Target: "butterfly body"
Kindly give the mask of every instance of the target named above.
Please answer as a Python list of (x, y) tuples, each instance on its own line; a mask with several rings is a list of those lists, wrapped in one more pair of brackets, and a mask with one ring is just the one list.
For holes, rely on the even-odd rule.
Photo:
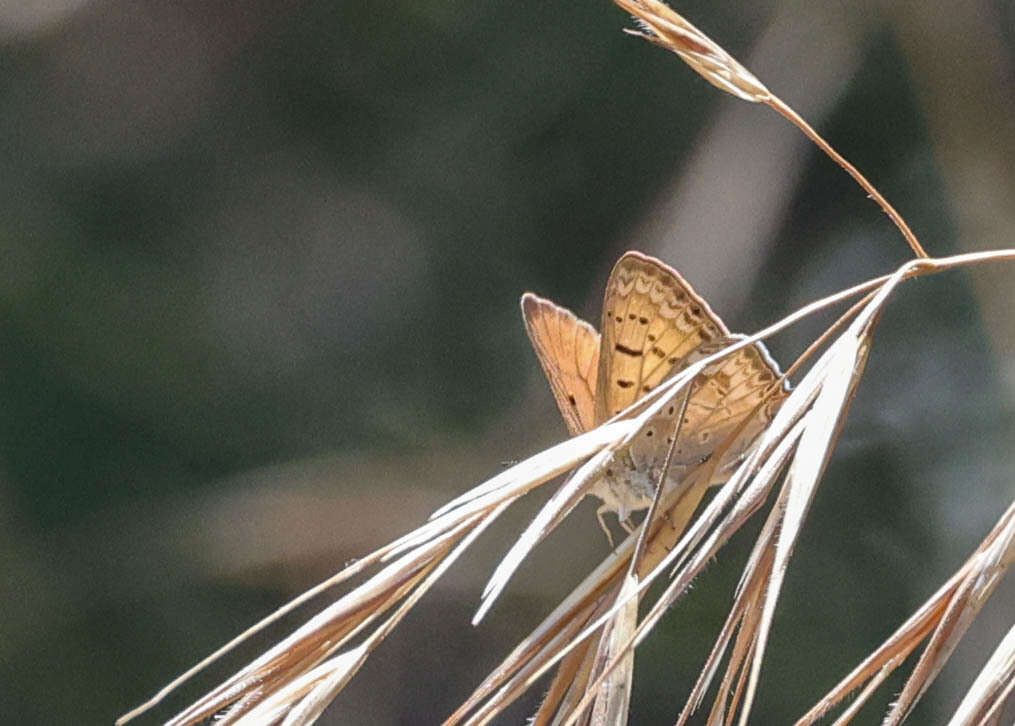
[[(527, 330), (571, 435), (582, 433), (623, 412), (659, 384), (692, 363), (727, 347), (734, 339), (720, 319), (677, 272), (660, 261), (637, 252), (628, 252), (616, 263), (607, 285), (602, 316), (602, 335), (571, 312), (529, 292), (522, 297), (522, 308)], [(767, 424), (786, 391), (776, 384), (780, 371), (761, 345), (744, 348), (707, 367), (687, 389), (686, 402), (677, 397), (652, 418), (628, 447), (616, 453), (601, 478), (588, 491), (604, 501), (599, 513), (615, 511), (623, 524), (631, 513), (650, 506), (673, 438), (673, 457), (666, 476), (667, 487), (680, 484), (687, 472), (719, 451), (712, 483), (723, 481), (743, 456), (757, 433)]]
[[(631, 513), (646, 508), (651, 504), (662, 469), (663, 459), (659, 457), (636, 458), (630, 448), (617, 454), (602, 477), (590, 488), (590, 493), (602, 500), (604, 511), (615, 511), (621, 523), (627, 521)], [(667, 486), (676, 485), (680, 480), (685, 467), (672, 463), (667, 476)]]

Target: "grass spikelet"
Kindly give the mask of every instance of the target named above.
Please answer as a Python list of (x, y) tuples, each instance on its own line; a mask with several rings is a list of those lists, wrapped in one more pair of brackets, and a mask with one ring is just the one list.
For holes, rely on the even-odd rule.
[(674, 52), (692, 68), (713, 85), (741, 99), (767, 105), (795, 125), (852, 177), (881, 208), (898, 228), (915, 255), (924, 258), (928, 256), (918, 239), (903, 218), (864, 175), (840, 154), (788, 104), (771, 92), (749, 71), (712, 40), (671, 8), (658, 0), (613, 0), (616, 4), (636, 18), (643, 30), (628, 32)]

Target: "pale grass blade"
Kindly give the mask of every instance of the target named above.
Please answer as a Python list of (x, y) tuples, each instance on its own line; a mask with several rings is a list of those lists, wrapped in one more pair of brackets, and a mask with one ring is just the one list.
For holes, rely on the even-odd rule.
[(905, 686), (885, 721), (885, 726), (894, 726), (902, 722), (939, 673), (960, 640), (1015, 559), (1015, 503), (1003, 517), (990, 545), (974, 554), (967, 563), (969, 573), (956, 591)]
[[(591, 726), (624, 726), (627, 722), (634, 666), (634, 650), (627, 645), (633, 636), (637, 623), (638, 608), (637, 577), (628, 575), (624, 579), (616, 597), (623, 605), (605, 627), (609, 629), (600, 640), (599, 651), (596, 656), (597, 672), (604, 671), (608, 665), (611, 669), (599, 686), (592, 710)], [(614, 659), (620, 662), (613, 667)]]
[(830, 359), (829, 369), (819, 394), (807, 416), (804, 430), (786, 478), (787, 499), (775, 548), (771, 577), (766, 585), (765, 594), (750, 674), (739, 721), (742, 726), (746, 726), (760, 677), (761, 666), (778, 597), (793, 549), (834, 444), (834, 440), (843, 420), (850, 397), (858, 381), (865, 357), (866, 340), (844, 336), (826, 354)]
[[(670, 585), (638, 627), (627, 647), (633, 647), (642, 641), (657, 623), (668, 606), (686, 590), (694, 576), (702, 570), (718, 549), (747, 518), (750, 508), (741, 501), (737, 505), (741, 508), (732, 514), (736, 517), (736, 525), (732, 527), (720, 527), (695, 554), (693, 560)], [(768, 485), (756, 487), (766, 493), (775, 475), (781, 468), (796, 441), (796, 435), (790, 435), (770, 452), (771, 456), (762, 464), (756, 478), (768, 480)], [(689, 539), (697, 539), (691, 530), (683, 535), (680, 543), (647, 572), (635, 591), (640, 593), (659, 575), (671, 566), (683, 547), (687, 547)], [(615, 614), (625, 603), (619, 602), (587, 626), (571, 646), (554, 658), (554, 663), (565, 655), (582, 639), (592, 634)], [(588, 703), (598, 684), (594, 683), (589, 686), (582, 700), (572, 709), (569, 718), (562, 723), (571, 724)], [(708, 506), (721, 508), (730, 499), (719, 493)], [(722, 489), (732, 491), (736, 485), (732, 478)], [(753, 456), (742, 466), (743, 470), (749, 469), (753, 462)], [(705, 514), (695, 522), (695, 527), (705, 518)], [(604, 676), (610, 673), (608, 666)], [(755, 507), (761, 502), (756, 499)], [(627, 598), (633, 597), (633, 592)]]
[[(314, 722), (327, 706), (341, 692), (372, 652), (405, 616), (422, 596), (510, 503), (506, 502), (476, 524), (439, 563), (428, 571), (425, 578), (381, 626), (374, 630), (361, 644), (294, 679), (234, 723), (246, 726), (273, 722), (273, 714), (285, 713), (284, 726), (305, 726)], [(451, 545), (453, 535), (447, 538), (445, 544)]]
[(985, 726), (995, 718), (999, 724), (1005, 704), (1015, 690), (1015, 623), (1013, 625), (984, 666), (957, 709), (947, 726)]
[[(368, 654), (463, 551), (506, 507), (505, 503), (483, 517), (477, 515), (386, 567), (365, 583), (331, 605), (232, 677), (169, 721), (170, 726), (193, 723), (236, 702), (220, 721), (224, 724), (234, 722), (275, 692), (293, 682), (304, 683), (303, 674), (314, 668), (412, 591), (383, 626), (377, 629), (366, 641)], [(341, 662), (358, 669), (356, 658), (347, 664), (345, 659)]]
[[(541, 483), (568, 470), (621, 435), (615, 427), (606, 426), (558, 444), (504, 471), (441, 508), (430, 522), (355, 562), (283, 606), (226, 644), (163, 688), (149, 700), (117, 719), (117, 724), (124, 724), (158, 704), (185, 682), (246, 640), (326, 590), (360, 573), (379, 562), (388, 561), (404, 552), (433, 540), (483, 511), (488, 511), (502, 501), (513, 498)], [(240, 682), (235, 677), (227, 682), (234, 687)], [(396, 573), (386, 569), (382, 578)]]
[[(953, 576), (891, 636), (816, 704), (810, 711), (798, 720), (796, 726), (810, 726), (854, 690), (871, 678), (880, 677), (896, 668), (926, 639), (931, 639), (885, 723), (900, 723), (938, 672), (975, 615), (979, 611), (1015, 558), (1015, 503), (1004, 514), (977, 550)], [(856, 698), (853, 711), (865, 702), (863, 698)], [(863, 696), (868, 697), (871, 691), (864, 688)]]
[(566, 471), (629, 432), (629, 425), (623, 424), (619, 426), (601, 426), (548, 448), (507, 469), (442, 506), (431, 515), (431, 521), (483, 498), (483, 503), (476, 506), (481, 510), (493, 496), (504, 496), (504, 492), (509, 491), (520, 494)]
[[(762, 595), (763, 584), (771, 569), (772, 552), (768, 544), (772, 539), (778, 517), (770, 514), (753, 549), (751, 557), (738, 585), (733, 606), (694, 687), (688, 697), (677, 721), (677, 726), (682, 726), (700, 706), (733, 636), (736, 631), (738, 636), (710, 718), (709, 723), (715, 720), (715, 713), (719, 704), (725, 702), (735, 675), (739, 672), (743, 676), (747, 671), (740, 666), (750, 655), (754, 642), (753, 635)], [(785, 463), (802, 430), (801, 422), (787, 438), (787, 448), (780, 462)], [(782, 465), (773, 468), (772, 482), (781, 473)], [(683, 572), (678, 576), (686, 580), (689, 573)], [(713, 548), (704, 548), (705, 553)], [(668, 601), (672, 597), (668, 591)]]
[[(786, 401), (758, 443), (759, 447), (769, 446), (781, 435), (779, 455), (772, 458), (768, 476), (762, 481), (769, 488), (791, 452), (796, 451), (791, 473), (745, 568), (730, 615), (677, 722), (684, 724), (701, 702), (736, 626), (740, 625), (736, 646), (710, 717), (710, 722), (722, 722), (725, 713), (732, 716), (743, 698), (742, 719), (748, 714), (768, 630), (765, 616), (770, 617), (792, 546), (827, 456), (835, 428), (840, 420), (848, 393), (855, 381), (858, 345), (854, 337), (847, 334), (819, 359)], [(735, 504), (742, 519), (760, 505), (760, 498), (746, 491)], [(693, 561), (689, 570), (676, 575), (673, 585), (696, 572)], [(734, 675), (740, 672), (728, 713), (726, 701), (733, 687)], [(714, 551), (712, 546), (704, 546), (695, 560)], [(666, 605), (672, 596), (668, 590), (659, 601)], [(777, 528), (782, 539), (777, 547), (774, 533)], [(792, 435), (784, 436), (787, 425), (793, 425)], [(781, 561), (774, 556), (774, 552), (782, 553)], [(753, 611), (761, 607), (761, 618)], [(807, 457), (800, 456), (806, 447)], [(839, 383), (830, 387), (829, 380)]]
[[(339, 655), (304, 673), (271, 695), (232, 723), (236, 726), (261, 726), (280, 722), (285, 726), (312, 723), (331, 699), (322, 702), (321, 693), (335, 686), (344, 685), (354, 675), (368, 655), (368, 650), (364, 644)], [(219, 719), (219, 723), (230, 721)]]
[(316, 666), (380, 616), (426, 576), (436, 559), (449, 550), (455, 539), (476, 523), (466, 522), (450, 532), (385, 567), (367, 581), (326, 608), (241, 670), (167, 722), (167, 726), (180, 726), (198, 721), (224, 708), (248, 691), (258, 690), (262, 698), (281, 685), (274, 682), (284, 673), (301, 673)]
[[(612, 455), (611, 448), (605, 448), (582, 465), (568, 481), (547, 502), (495, 570), (483, 593), (481, 605), (473, 619), (473, 624), (480, 622), (521, 562), (531, 550), (578, 502), (586, 493), (591, 483), (606, 467)], [(634, 430), (636, 421), (621, 421), (612, 425), (611, 430), (619, 434)]]
[(223, 656), (230, 652), (248, 639), (323, 592), (356, 575), (383, 560), (396, 543), (391, 543), (360, 559), (298, 596), (234, 638), (166, 685), (152, 697), (116, 720), (116, 726), (121, 726), (157, 705), (182, 685)]
[[(540, 654), (549, 653), (548, 658), (558, 653), (575, 640), (575, 633), (586, 624), (591, 611), (588, 603), (601, 595), (603, 584), (613, 580), (623, 569), (634, 548), (634, 538), (630, 537), (624, 541), (559, 605), (549, 614), (523, 642), (519, 644), (458, 709), (445, 722), (445, 726), (461, 722), (467, 713), (478, 707), (485, 697), (491, 699), (479, 713), (496, 710), (497, 706), (509, 701), (509, 693), (515, 693), (519, 681), (510, 681), (526, 662), (539, 660)], [(559, 640), (560, 632), (573, 627), (566, 639)], [(523, 685), (527, 688), (538, 675), (526, 678)], [(470, 724), (483, 722), (474, 718), (466, 722)], [(501, 689), (496, 696), (491, 696), (497, 689)], [(554, 645), (550, 647), (545, 644), (552, 641)]]

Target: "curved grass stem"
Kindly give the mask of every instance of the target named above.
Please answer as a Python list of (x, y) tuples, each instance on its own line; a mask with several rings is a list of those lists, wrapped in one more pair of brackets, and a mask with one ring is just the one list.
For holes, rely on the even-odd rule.
[(899, 229), (916, 256), (922, 258), (929, 257), (914, 233), (899, 213), (859, 170), (842, 156), (795, 111), (779, 98), (773, 95), (763, 101), (767, 105), (795, 125), (854, 179), (882, 209)]

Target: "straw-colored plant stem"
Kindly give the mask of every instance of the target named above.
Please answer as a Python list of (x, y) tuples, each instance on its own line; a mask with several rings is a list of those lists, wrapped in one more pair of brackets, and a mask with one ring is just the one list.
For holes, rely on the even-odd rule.
[(616, 4), (639, 20), (643, 31), (628, 31), (675, 53), (698, 73), (715, 86), (741, 99), (769, 106), (796, 126), (853, 178), (882, 209), (897, 227), (916, 256), (923, 258), (929, 257), (916, 236), (902, 217), (866, 177), (840, 154), (798, 114), (787, 104), (775, 95), (749, 71), (706, 35), (671, 8), (658, 0), (613, 0)]
[(776, 96), (772, 96), (764, 103), (782, 115), (795, 125), (854, 179), (884, 211), (901, 232), (917, 257), (926, 258), (928, 255), (911, 229), (902, 217), (888, 201), (866, 178), (858, 169), (843, 157), (801, 117), (789, 106)]

